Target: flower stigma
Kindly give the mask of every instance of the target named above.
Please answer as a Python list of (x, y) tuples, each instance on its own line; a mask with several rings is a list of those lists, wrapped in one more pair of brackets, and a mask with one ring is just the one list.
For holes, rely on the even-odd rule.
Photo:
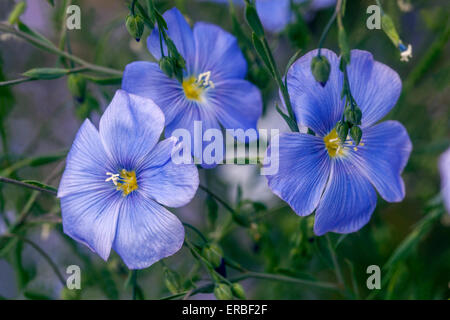
[[(344, 156), (348, 147), (353, 146), (354, 142), (348, 137), (346, 141), (342, 142), (337, 133), (336, 129), (333, 129), (328, 135), (324, 137), (325, 146), (327, 150), (330, 157)], [(355, 152), (358, 151), (358, 147), (361, 146), (361, 147), (365, 145), (361, 140), (359, 146), (354, 146), (353, 149)]]
[(114, 174), (110, 172), (107, 172), (106, 175), (110, 177), (104, 180), (107, 182), (112, 181), (116, 187), (116, 190), (120, 191), (120, 189), (123, 193), (123, 197), (128, 195), (132, 192), (138, 189), (138, 185), (137, 183), (135, 171), (128, 171), (124, 169), (122, 169), (119, 174)]
[(186, 78), (188, 79), (183, 80), (182, 87), (184, 92), (187, 99), (197, 101), (201, 101), (204, 90), (211, 88), (215, 88), (214, 83), (210, 79), (211, 73), (210, 71), (202, 73), (197, 78), (193, 77)]

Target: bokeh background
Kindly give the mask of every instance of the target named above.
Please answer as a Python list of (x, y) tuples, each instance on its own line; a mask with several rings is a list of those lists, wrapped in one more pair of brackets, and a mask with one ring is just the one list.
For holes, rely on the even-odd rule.
[[(382, 1), (385, 10), (393, 19), (404, 42), (413, 46), (413, 57), (408, 63), (400, 62), (398, 51), (381, 30), (367, 30), (366, 25), (366, 8), (375, 1), (348, 1), (344, 22), (351, 47), (370, 51), (378, 61), (388, 65), (398, 72), (403, 82), (402, 96), (388, 118), (399, 120), (406, 126), (415, 147), (404, 173), (407, 194), (403, 203), (389, 204), (379, 198), (377, 208), (369, 224), (359, 231), (344, 237), (331, 233), (330, 240), (337, 245), (336, 253), (347, 286), (347, 290), (335, 291), (291, 283), (249, 278), (242, 282), (248, 297), (255, 299), (348, 299), (369, 297), (380, 299), (448, 299), (450, 295), (450, 215), (442, 214), (436, 219), (427, 219), (439, 205), (440, 180), (437, 165), (439, 155), (450, 146), (450, 117), (449, 2), (436, 0), (407, 1), (413, 6), (409, 12), (401, 11), (396, 0)], [(200, 189), (190, 205), (174, 211), (181, 219), (195, 226), (211, 239), (220, 238), (219, 243), (226, 255), (251, 270), (331, 282), (336, 281), (326, 238), (313, 236), (312, 229), (313, 217), (300, 218), (285, 204), (270, 192), (265, 178), (259, 175), (259, 166), (226, 165), (200, 172), (202, 184), (224, 199), (234, 208), (254, 221), (247, 227), (231, 219), (229, 214), (220, 204), (216, 226), (210, 223), (207, 194)], [(21, 213), (29, 212), (28, 224), (20, 232), (20, 237), (0, 248), (0, 297), (10, 299), (129, 299), (132, 290), (126, 285), (129, 272), (115, 252), (106, 263), (88, 249), (63, 234), (60, 222), (59, 203), (55, 198), (11, 185), (0, 184), (0, 236), (5, 235)], [(88, 116), (96, 125), (101, 114), (120, 85), (102, 85), (88, 82), (89, 103), (80, 103), (68, 91), (66, 78), (61, 79), (34, 81), (8, 87), (0, 87), (0, 119), (1, 123), (0, 172), (12, 178), (38, 180), (57, 187), (64, 165), (64, 153), (68, 150), (83, 119)], [(73, 54), (93, 63), (121, 70), (130, 62), (138, 60), (153, 60), (143, 41), (135, 42), (126, 31), (124, 20), (129, 11), (127, 2), (116, 0), (72, 1), (81, 7), (81, 30), (66, 30)], [(296, 19), (280, 34), (267, 34), (280, 70), (284, 69), (290, 57), (300, 48), (305, 52), (317, 47), (319, 38), (334, 8), (311, 12), (306, 2), (296, 14)], [(138, 273), (138, 281), (146, 299), (157, 299), (172, 295), (165, 283), (164, 266), (176, 271), (187, 289), (192, 282), (200, 284), (210, 278), (187, 249), (183, 249), (175, 255)], [(19, 39), (0, 32), (0, 81), (20, 78), (22, 73), (32, 68), (61, 66), (59, 58), (36, 48)], [(63, 1), (55, 1), (54, 8), (46, 0), (29, 0), (22, 21), (57, 44), (61, 36), (64, 14)], [(231, 19), (227, 5), (194, 0), (164, 1), (155, 1), (162, 12), (176, 5), (190, 22), (208, 21), (232, 32)], [(248, 75), (250, 79), (259, 85), (264, 94), (265, 112), (259, 123), (259, 128), (278, 128), (282, 131), (289, 130), (275, 110), (278, 97), (274, 82), (262, 72)], [(24, 238), (36, 245), (48, 255), (64, 277), (67, 265), (80, 265), (82, 272), (82, 291), (68, 291), (43, 255)], [(399, 253), (381, 276), (390, 275), (376, 295), (366, 288), (366, 268), (371, 265), (385, 266), (394, 253)], [(5, 21), (15, 4), (14, 0), (1, 0), (0, 5), (0, 21)], [(324, 46), (338, 52), (336, 27), (332, 27)], [(246, 34), (251, 33), (242, 16), (242, 8), (236, 7), (238, 17)], [(191, 298), (215, 298), (211, 293), (203, 293)], [(195, 241), (196, 233), (186, 232)], [(228, 267), (227, 273), (232, 276), (236, 273)]]

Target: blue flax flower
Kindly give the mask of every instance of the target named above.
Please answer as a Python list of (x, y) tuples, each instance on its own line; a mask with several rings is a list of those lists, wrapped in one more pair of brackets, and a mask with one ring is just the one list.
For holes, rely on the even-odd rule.
[(184, 229), (181, 222), (175, 216), (162, 206), (178, 207), (186, 204), (193, 198), (198, 186), (198, 171), (194, 165), (175, 165), (171, 160), (171, 154), (178, 144), (174, 137), (158, 143), (164, 124), (164, 116), (160, 109), (151, 100), (129, 94), (119, 89), (101, 119), (98, 131), (89, 120), (85, 120), (78, 132), (67, 158), (66, 168), (59, 186), (58, 196), (61, 200), (61, 207), (64, 232), (71, 237), (87, 246), (106, 261), (112, 248), (117, 252), (130, 269), (139, 269), (147, 267), (157, 261), (178, 251), (184, 242)]
[(327, 232), (350, 233), (358, 230), (369, 221), (377, 201), (376, 189), (382, 198), (389, 202), (399, 202), (404, 198), (405, 189), (401, 174), (408, 160), (412, 147), (407, 131), (399, 122), (394, 121), (376, 122), (385, 116), (395, 104), (401, 92), (401, 81), (397, 73), (385, 65), (375, 61), (369, 52), (357, 50), (351, 51), (351, 62), (348, 68), (349, 83), (354, 97), (363, 114), (361, 127), (363, 133), (361, 143), (357, 146), (348, 136), (346, 141), (341, 141), (336, 133), (335, 126), (342, 116), (345, 102), (342, 98), (343, 75), (339, 68), (339, 58), (331, 51), (323, 49), (322, 54), (330, 60), (331, 70), (329, 80), (323, 88), (314, 78), (310, 71), (311, 59), (317, 55), (317, 50), (310, 52), (298, 60), (290, 69), (287, 76), (288, 87), (298, 123), (313, 130), (316, 134), (288, 133), (280, 135), (278, 158), (279, 172), (268, 177), (269, 186), (273, 192), (289, 204), (298, 215), (305, 216), (316, 210), (314, 230), (318, 236)]
[(439, 166), (441, 174), (441, 183), (442, 189), (441, 191), (447, 211), (450, 213), (450, 149), (448, 149), (441, 157), (439, 161)]
[[(200, 22), (196, 23), (192, 31), (182, 15), (177, 9), (173, 8), (163, 14), (168, 26), (168, 33), (179, 51), (186, 61), (186, 69), (182, 83), (168, 76), (161, 71), (157, 63), (149, 62), (134, 62), (126, 66), (123, 77), (122, 88), (131, 93), (144, 97), (151, 98), (161, 108), (165, 115), (166, 123), (165, 136), (170, 137), (174, 130), (182, 128), (188, 130), (194, 138), (194, 121), (201, 121), (203, 132), (209, 129), (220, 129), (221, 125), (227, 129), (256, 129), (257, 122), (262, 112), (262, 101), (261, 94), (257, 87), (244, 79), (247, 72), (247, 64), (238, 46), (236, 38), (219, 27), (211, 24)], [(160, 40), (157, 29), (148, 38), (147, 44), (149, 50), (155, 58), (161, 59)], [(198, 154), (193, 153), (197, 159), (202, 157)]]
[[(291, 9), (291, 0), (256, 0), (255, 5), (262, 24), (263, 24), (264, 28), (272, 32), (277, 33), (283, 31), (293, 18), (293, 12)], [(312, 0), (309, 6), (309, 10), (312, 11), (319, 10), (330, 6), (334, 4), (337, 0)], [(228, 3), (229, 0), (208, 0), (219, 3)], [(238, 5), (244, 5), (244, 0), (233, 0)], [(300, 3), (307, 2), (307, 0), (294, 0), (295, 3)]]

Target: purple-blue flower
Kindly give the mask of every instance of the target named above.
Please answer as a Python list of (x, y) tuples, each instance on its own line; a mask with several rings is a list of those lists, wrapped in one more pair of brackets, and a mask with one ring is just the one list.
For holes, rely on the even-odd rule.
[[(401, 92), (401, 81), (397, 73), (385, 65), (374, 60), (369, 52), (357, 50), (351, 51), (351, 63), (347, 67), (351, 92), (363, 114), (361, 128), (363, 133), (360, 145), (356, 146), (351, 137), (342, 143), (334, 128), (343, 115), (344, 101), (341, 95), (343, 83), (343, 75), (339, 68), (339, 58), (331, 51), (322, 48), (322, 55), (327, 57), (331, 65), (331, 74), (324, 88), (315, 80), (310, 70), (311, 61), (317, 54), (317, 50), (310, 52), (298, 60), (290, 69), (287, 76), (288, 88), (298, 123), (313, 130), (316, 134), (288, 133), (280, 135), (278, 158), (279, 170), (277, 174), (267, 177), (269, 186), (275, 194), (288, 203), (298, 215), (303, 216), (316, 212), (314, 230), (317, 235), (322, 235), (327, 232), (350, 233), (358, 230), (369, 221), (377, 201), (376, 189), (382, 198), (389, 202), (399, 202), (405, 197), (405, 188), (401, 174), (408, 160), (412, 146), (406, 129), (397, 121), (386, 121), (377, 124), (394, 106)], [(277, 149), (272, 147), (267, 152)]]
[[(293, 13), (291, 9), (291, 0), (256, 0), (255, 5), (262, 24), (268, 30), (275, 33), (283, 31), (293, 18)], [(330, 6), (334, 4), (337, 0), (312, 0), (309, 7), (310, 10), (319, 10)], [(205, 1), (211, 1), (219, 3), (228, 3), (229, 0), (202, 0)], [(234, 0), (234, 3), (238, 5), (244, 5), (244, 0)], [(294, 0), (295, 3), (302, 3), (308, 0)]]
[[(166, 121), (165, 136), (170, 137), (174, 130), (182, 128), (188, 130), (194, 138), (194, 121), (202, 121), (203, 132), (212, 128), (220, 130), (221, 126), (227, 129), (256, 129), (257, 122), (262, 112), (262, 101), (261, 94), (257, 87), (244, 79), (247, 72), (247, 64), (234, 36), (214, 25), (201, 22), (196, 23), (192, 31), (182, 15), (177, 9), (173, 8), (163, 14), (168, 26), (168, 33), (180, 53), (186, 61), (186, 69), (182, 83), (168, 76), (161, 71), (157, 63), (149, 62), (134, 62), (126, 66), (123, 77), (122, 88), (131, 93), (144, 97), (151, 98), (164, 112)], [(155, 58), (161, 59), (160, 39), (156, 28), (149, 37), (147, 42), (148, 48)], [(201, 156), (193, 153), (197, 159)]]
[(439, 167), (441, 175), (441, 193), (447, 210), (450, 214), (450, 149), (448, 149), (440, 158), (439, 163)]
[(101, 118), (98, 131), (89, 120), (85, 120), (78, 132), (67, 158), (65, 170), (58, 191), (58, 196), (61, 200), (62, 217), (64, 232), (71, 237), (87, 246), (106, 261), (112, 248), (119, 254), (130, 269), (146, 268), (155, 262), (176, 252), (181, 248), (184, 240), (184, 227), (177, 217), (162, 206), (177, 207), (185, 205), (193, 198), (199, 184), (198, 171), (194, 165), (175, 165), (171, 160), (171, 154), (179, 145), (174, 137), (158, 142), (164, 127), (164, 115), (153, 101), (118, 90)]

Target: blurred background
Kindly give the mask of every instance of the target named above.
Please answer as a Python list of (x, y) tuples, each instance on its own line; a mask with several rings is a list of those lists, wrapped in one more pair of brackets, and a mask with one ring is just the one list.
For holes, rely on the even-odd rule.
[[(403, 203), (385, 203), (380, 197), (370, 223), (358, 232), (344, 236), (331, 234), (346, 286), (345, 290), (331, 290), (293, 283), (250, 278), (241, 282), (249, 299), (349, 299), (369, 297), (379, 299), (450, 299), (450, 217), (446, 214), (432, 216), (439, 205), (440, 180), (437, 166), (438, 156), (450, 146), (450, 117), (449, 2), (444, 0), (382, 1), (385, 12), (392, 17), (404, 43), (413, 45), (413, 58), (407, 63), (400, 61), (399, 52), (381, 30), (367, 30), (365, 9), (375, 1), (348, 1), (344, 23), (351, 47), (370, 51), (376, 59), (397, 71), (403, 82), (402, 96), (388, 117), (403, 122), (415, 146), (404, 174), (407, 194)], [(313, 217), (300, 218), (284, 203), (271, 193), (257, 165), (224, 165), (211, 170), (200, 170), (202, 184), (229, 203), (246, 222), (234, 217), (219, 203), (216, 221), (213, 199), (200, 189), (191, 204), (174, 211), (182, 220), (195, 226), (210, 239), (217, 240), (225, 255), (250, 270), (299, 278), (336, 282), (326, 237), (315, 237), (312, 231)], [(21, 236), (0, 245), (0, 298), (12, 299), (129, 299), (132, 291), (126, 284), (130, 273), (115, 252), (106, 263), (88, 249), (62, 233), (59, 202), (53, 197), (11, 185), (0, 184), (0, 236), (7, 234), (20, 215), (28, 215), (27, 225), (17, 232)], [(85, 100), (75, 99), (67, 87), (67, 78), (58, 79), (34, 81), (0, 88), (0, 174), (21, 180), (39, 180), (57, 188), (64, 165), (64, 155), (69, 149), (82, 120), (88, 116), (95, 124), (121, 83), (103, 84), (89, 80)], [(136, 42), (127, 32), (124, 21), (129, 11), (129, 2), (117, 0), (71, 1), (81, 7), (81, 30), (65, 30), (65, 1), (29, 0), (20, 21), (57, 45), (63, 36), (68, 39), (73, 54), (95, 64), (121, 70), (130, 62), (138, 60), (154, 60), (146, 48), (147, 27), (141, 42)], [(268, 33), (268, 39), (280, 69), (284, 69), (290, 57), (300, 49), (305, 53), (316, 48), (321, 34), (333, 11), (333, 7), (316, 8), (306, 1), (296, 6), (291, 23), (280, 33)], [(167, 284), (167, 268), (177, 273), (180, 293), (209, 280), (209, 275), (184, 247), (175, 255), (138, 273), (138, 282), (145, 299), (159, 299), (177, 292)], [(18, 38), (5, 33), (0, 33), (0, 81), (21, 78), (21, 73), (36, 67), (61, 67), (61, 60), (56, 56), (43, 51)], [(161, 13), (176, 5), (190, 22), (207, 21), (233, 32), (232, 21), (227, 4), (192, 0), (164, 1), (155, 1)], [(265, 108), (259, 127), (290, 131), (274, 108), (279, 98), (274, 82), (263, 70), (252, 68), (247, 78), (257, 84), (263, 92)], [(375, 294), (366, 288), (368, 265), (387, 266), (382, 275), (383, 288)], [(82, 290), (69, 291), (64, 287), (66, 267), (79, 264), (82, 272)], [(12, 0), (1, 0), (0, 5), (0, 21), (5, 21), (16, 2)], [(323, 46), (338, 52), (337, 29), (334, 25)], [(243, 7), (236, 6), (238, 18), (247, 37), (251, 33), (243, 18)], [(210, 292), (204, 292), (190, 298), (215, 298)], [(187, 235), (197, 242), (196, 234), (187, 229)], [(237, 273), (230, 268), (226, 268), (227, 277)]]

